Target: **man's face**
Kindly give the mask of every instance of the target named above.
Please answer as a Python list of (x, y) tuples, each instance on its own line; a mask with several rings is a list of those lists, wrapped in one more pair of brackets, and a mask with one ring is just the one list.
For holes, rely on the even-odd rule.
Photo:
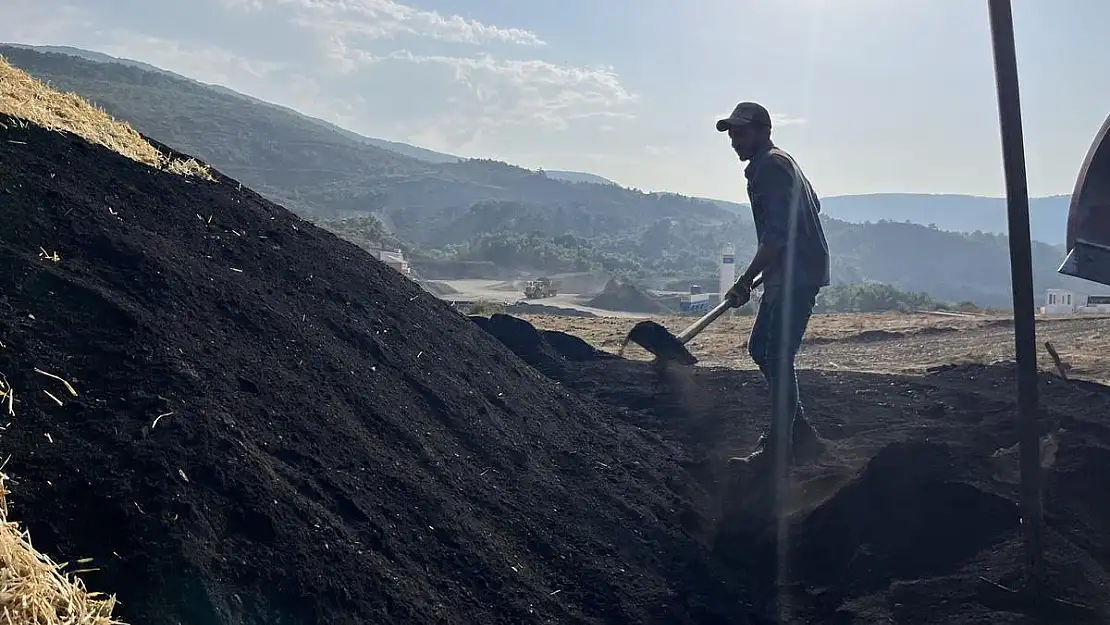
[(733, 150), (742, 161), (750, 160), (754, 154), (757, 141), (757, 137), (754, 127), (750, 124), (746, 124), (741, 126), (733, 126), (729, 128), (728, 133)]

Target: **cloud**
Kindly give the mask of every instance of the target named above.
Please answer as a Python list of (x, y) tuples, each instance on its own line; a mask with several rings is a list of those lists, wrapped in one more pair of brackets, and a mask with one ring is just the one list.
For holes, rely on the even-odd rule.
[(611, 66), (573, 66), (534, 56), (553, 47), (532, 31), (422, 9), (392, 0), (195, 0), (186, 4), (162, 0), (10, 0), (14, 5), (0, 25), (0, 40), (76, 46), (143, 61), (207, 82), (216, 83), (326, 119), (367, 135), (411, 142), (454, 153), (508, 158), (533, 143), (562, 148), (635, 119), (639, 100)]
[[(506, 153), (505, 146), (531, 139), (541, 143), (568, 139), (564, 134), (582, 123), (592, 133), (619, 122), (634, 119), (638, 96), (625, 88), (611, 68), (587, 68), (564, 66), (536, 60), (522, 61), (496, 59), (490, 56), (460, 57), (415, 54), (409, 51), (399, 51), (364, 61), (364, 65), (351, 74), (354, 78), (379, 76), (392, 83), (399, 83), (405, 97), (398, 99), (414, 112), (428, 107), (427, 115), (411, 115), (397, 126), (397, 133), (416, 143), (437, 149), (467, 153)], [(381, 113), (400, 117), (400, 112), (389, 110)], [(378, 101), (370, 105), (380, 111), (383, 103)], [(437, 106), (428, 106), (429, 99)]]
[(807, 123), (807, 119), (795, 117), (789, 115), (776, 113), (771, 113), (772, 125), (779, 127), (783, 126), (798, 125)]
[(491, 57), (455, 57), (413, 54), (402, 50), (375, 61), (399, 62), (428, 66), (439, 66), (449, 70), (453, 80), (471, 91), (478, 109), (470, 112), (488, 116), (493, 114), (504, 124), (535, 123), (549, 125), (558, 129), (565, 129), (569, 121), (593, 118), (633, 118), (624, 108), (639, 98), (622, 86), (616, 73), (610, 68), (583, 68), (557, 65), (541, 61), (498, 60)]
[(265, 80), (276, 76), (289, 67), (289, 63), (246, 58), (224, 47), (213, 45), (197, 46), (178, 41), (126, 31), (108, 31), (106, 38), (107, 43), (99, 46), (99, 52), (128, 59), (136, 51), (141, 51), (143, 55), (142, 61), (167, 69), (166, 65), (174, 65), (174, 71), (203, 82), (220, 83)]
[(320, 30), (333, 37), (364, 37), (370, 39), (390, 38), (402, 34), (419, 36), (454, 43), (478, 44), (498, 42), (530, 46), (543, 46), (548, 45), (531, 31), (488, 24), (454, 15), (447, 16), (435, 11), (422, 10), (390, 0), (220, 0), (226, 8), (248, 13), (277, 10), (283, 10), (293, 22), (306, 27)]

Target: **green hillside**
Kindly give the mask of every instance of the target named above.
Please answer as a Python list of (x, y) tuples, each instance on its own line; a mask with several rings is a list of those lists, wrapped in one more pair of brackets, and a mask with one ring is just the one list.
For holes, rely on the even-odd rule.
[[(54, 87), (79, 93), (153, 138), (198, 157), (280, 203), (364, 245), (399, 244), (417, 258), (493, 262), (503, 270), (568, 271), (602, 268), (652, 280), (702, 279), (714, 270), (715, 255), (725, 241), (735, 242), (742, 257), (753, 252), (754, 238), (749, 217), (741, 206), (665, 193), (645, 193), (611, 184), (580, 184), (501, 162), (445, 156), (439, 163), (413, 146), (368, 138), (288, 109), (145, 66), (54, 53), (0, 46), (0, 55)], [(908, 291), (924, 291), (943, 300), (970, 300), (987, 305), (1006, 305), (1010, 295), (1006, 239), (999, 235), (954, 233), (911, 223), (849, 223), (826, 217), (827, 234), (834, 254), (834, 279), (840, 282), (882, 281)], [(1055, 270), (1064, 253), (1057, 247), (1037, 243), (1034, 250), (1038, 289), (1065, 283)]]

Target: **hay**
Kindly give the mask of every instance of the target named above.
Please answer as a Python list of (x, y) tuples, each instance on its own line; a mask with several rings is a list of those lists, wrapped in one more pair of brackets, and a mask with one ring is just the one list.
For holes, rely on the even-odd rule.
[(26, 531), (20, 531), (18, 524), (9, 520), (7, 502), (6, 475), (0, 473), (0, 625), (122, 625), (122, 622), (112, 619), (112, 612), (115, 606), (115, 598), (88, 592), (81, 580), (63, 570), (66, 565), (54, 563), (49, 557), (35, 550)]
[(0, 118), (7, 117), (7, 121), (0, 119), (0, 127), (12, 124), (30, 123), (51, 130), (68, 132), (105, 147), (126, 157), (158, 169), (185, 176), (193, 176), (209, 180), (213, 179), (208, 167), (191, 158), (186, 160), (169, 158), (160, 152), (127, 123), (115, 120), (103, 110), (75, 94), (56, 91), (10, 64), (0, 55)]

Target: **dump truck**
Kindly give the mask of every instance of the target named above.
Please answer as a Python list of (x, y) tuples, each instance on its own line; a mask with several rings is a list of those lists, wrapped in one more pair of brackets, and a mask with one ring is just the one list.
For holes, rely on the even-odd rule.
[(559, 283), (546, 277), (543, 277), (535, 280), (529, 280), (526, 284), (524, 290), (524, 295), (526, 299), (543, 298), (551, 297), (558, 294)]

